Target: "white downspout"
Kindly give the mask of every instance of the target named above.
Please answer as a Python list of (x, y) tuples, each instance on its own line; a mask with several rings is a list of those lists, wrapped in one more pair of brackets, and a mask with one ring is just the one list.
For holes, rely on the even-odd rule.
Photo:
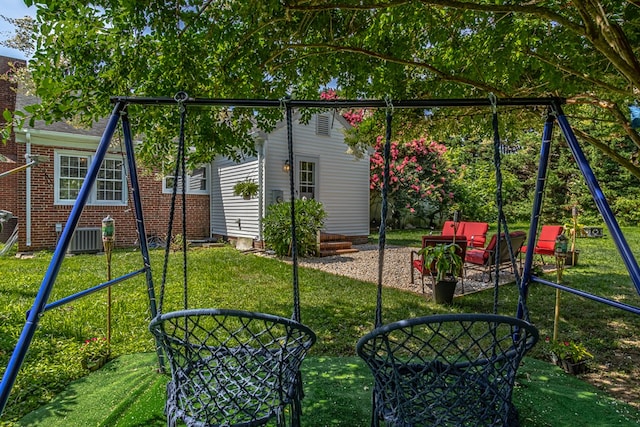
[(259, 187), (258, 202), (258, 235), (257, 237), (259, 242), (263, 242), (263, 215), (265, 206), (264, 175), (264, 157), (264, 140), (259, 140), (257, 153), (258, 159), (258, 183)]
[[(32, 245), (31, 234), (31, 168), (26, 169), (26, 184), (25, 217), (26, 225), (25, 229), (26, 235), (26, 246), (29, 247)], [(29, 129), (26, 132), (26, 159), (29, 160), (31, 153), (31, 135)]]

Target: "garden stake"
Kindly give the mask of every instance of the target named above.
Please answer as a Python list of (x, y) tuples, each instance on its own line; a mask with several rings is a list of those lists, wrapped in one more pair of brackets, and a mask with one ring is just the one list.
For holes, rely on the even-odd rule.
[[(562, 234), (556, 238), (554, 254), (555, 256), (556, 265), (557, 283), (560, 284), (562, 280), (563, 270), (567, 254), (567, 238)], [(556, 300), (554, 318), (553, 340), (557, 341), (560, 306), (560, 289), (556, 288)]]
[(573, 226), (573, 232), (571, 238), (571, 247), (572, 261), (571, 265), (574, 266), (576, 265), (576, 256), (575, 252), (576, 248), (575, 248), (577, 232), (578, 228), (578, 223), (577, 219), (578, 215), (578, 210), (577, 206), (573, 206), (572, 210)]
[[(102, 220), (102, 239), (107, 261), (107, 281), (111, 281), (111, 257), (115, 239), (115, 230), (114, 219), (109, 216), (109, 215)], [(111, 330), (111, 289), (110, 285), (107, 289), (107, 344), (110, 354)]]
[(560, 290), (556, 288), (556, 293), (555, 312), (554, 316), (553, 337), (553, 342), (557, 341), (558, 333), (559, 314), (560, 312)]

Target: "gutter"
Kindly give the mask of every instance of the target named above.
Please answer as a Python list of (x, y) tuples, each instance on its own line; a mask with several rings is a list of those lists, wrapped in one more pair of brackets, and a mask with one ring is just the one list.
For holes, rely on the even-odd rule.
[(263, 139), (259, 139), (257, 144), (258, 146), (257, 154), (258, 158), (258, 184), (259, 188), (258, 199), (258, 233), (257, 240), (262, 243), (263, 240), (263, 216), (265, 207), (264, 174), (264, 157), (265, 144)]
[[(31, 186), (31, 168), (27, 168), (26, 173), (26, 185), (25, 208), (25, 219), (26, 223), (25, 227), (26, 233), (26, 247), (32, 247), (31, 230)], [(26, 156), (28, 160), (31, 156), (31, 134), (28, 129), (26, 132)]]

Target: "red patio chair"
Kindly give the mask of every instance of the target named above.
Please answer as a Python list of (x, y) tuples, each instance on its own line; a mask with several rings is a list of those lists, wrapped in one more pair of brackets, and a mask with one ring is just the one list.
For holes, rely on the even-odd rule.
[(466, 236), (465, 231), (465, 222), (458, 222), (456, 227), (454, 221), (448, 220), (444, 222), (441, 234), (441, 236), (454, 236), (454, 234), (457, 236)]
[(484, 248), (486, 241), (486, 236), (489, 226), (489, 224), (485, 222), (465, 222), (464, 229), (464, 233), (458, 233), (465, 235), (467, 240), (467, 246), (470, 247), (480, 248)]
[[(494, 234), (485, 249), (470, 249), (466, 251), (465, 262), (466, 263), (465, 270), (474, 269), (482, 271), (481, 281), (484, 281), (484, 275), (488, 272), (489, 282), (492, 277), (492, 270), (495, 263), (495, 251), (497, 240), (497, 234)], [(526, 233), (522, 231), (514, 231), (509, 234), (514, 254), (514, 258), (518, 254), (523, 243), (526, 237)], [(510, 263), (511, 260), (509, 250), (504, 233), (502, 233), (500, 243), (499, 266), (506, 263)]]
[[(544, 260), (543, 256), (554, 256), (556, 239), (563, 231), (564, 227), (561, 225), (542, 225), (538, 238), (534, 247), (533, 253), (539, 255), (544, 264)], [(527, 246), (526, 245), (521, 247), (521, 252), (525, 254)]]

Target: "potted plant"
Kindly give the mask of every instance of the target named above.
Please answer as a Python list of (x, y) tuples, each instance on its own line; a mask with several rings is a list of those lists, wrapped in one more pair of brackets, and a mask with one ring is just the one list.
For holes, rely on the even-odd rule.
[(454, 243), (442, 243), (431, 246), (426, 246), (418, 252), (423, 258), (425, 269), (431, 271), (432, 274), (434, 299), (436, 303), (440, 303), (451, 304), (457, 283), (457, 275), (461, 268), (463, 263), (462, 257), (457, 253), (461, 250), (460, 246)]
[(83, 368), (92, 371), (96, 370), (103, 366), (108, 360), (110, 353), (109, 344), (106, 338), (102, 337), (95, 337), (86, 340), (80, 349), (81, 359), (81, 364)]
[(594, 357), (586, 348), (583, 344), (568, 340), (563, 341), (550, 339), (550, 337), (545, 337), (545, 347), (551, 358), (552, 362), (561, 367), (567, 373), (575, 375), (583, 373), (588, 370), (587, 361)]
[(234, 194), (236, 196), (242, 196), (244, 200), (249, 200), (257, 195), (259, 188), (258, 184), (252, 180), (252, 179), (248, 178), (243, 181), (240, 181), (235, 184), (233, 188)]

